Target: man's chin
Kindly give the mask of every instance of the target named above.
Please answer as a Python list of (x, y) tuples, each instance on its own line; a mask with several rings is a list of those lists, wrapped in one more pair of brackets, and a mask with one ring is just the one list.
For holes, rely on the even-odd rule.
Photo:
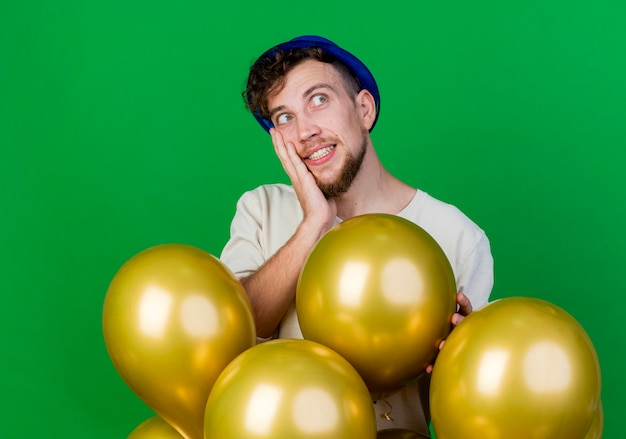
[(318, 186), (326, 198), (327, 199), (336, 198), (346, 193), (349, 187), (344, 187), (344, 185), (331, 184), (327, 184), (323, 185), (318, 184)]

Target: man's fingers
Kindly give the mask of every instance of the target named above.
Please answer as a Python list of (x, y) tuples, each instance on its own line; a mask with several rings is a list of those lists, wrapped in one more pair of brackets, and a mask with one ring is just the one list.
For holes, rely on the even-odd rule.
[[(463, 321), (466, 316), (472, 312), (472, 308), (471, 301), (464, 295), (462, 291), (457, 292), (457, 301), (459, 308), (458, 312), (454, 313), (451, 318), (451, 324), (455, 327)], [(427, 373), (431, 373), (434, 365), (429, 365), (425, 368)], [(441, 350), (445, 344), (446, 340), (445, 339), (440, 342), (438, 346), (439, 350)]]
[[(433, 364), (430, 364), (426, 366), (425, 371), (427, 374), (431, 374), (434, 366)], [(442, 339), (438, 345), (438, 349), (440, 350), (442, 349), (444, 345), (446, 340), (444, 339), (443, 341)]]
[(277, 131), (275, 129), (271, 129), (270, 132), (275, 151), (285, 171), (289, 177), (293, 179), (295, 172), (292, 161), (289, 156), (288, 148), (285, 144), (281, 134)]
[(458, 314), (462, 316), (466, 316), (470, 314), (473, 310), (472, 305), (469, 299), (465, 296), (463, 292), (459, 291), (457, 294), (457, 302), (459, 306)]
[(271, 129), (270, 131), (275, 150), (285, 171), (290, 178), (293, 184), (297, 184), (297, 182), (306, 177), (309, 173), (308, 169), (297, 152), (294, 145), (288, 142), (284, 142), (281, 134), (276, 129)]
[(456, 326), (462, 322), (465, 317), (462, 315), (458, 313), (454, 313), (451, 319), (452, 326)]

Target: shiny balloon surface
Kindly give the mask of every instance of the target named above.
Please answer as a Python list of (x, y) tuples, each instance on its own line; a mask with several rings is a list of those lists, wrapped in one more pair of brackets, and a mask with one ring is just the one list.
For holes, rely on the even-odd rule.
[(217, 380), (206, 405), (205, 422), (205, 439), (330, 439), (347, 438), (374, 439), (376, 435), (375, 413), (368, 389), (354, 368), (343, 358), (331, 350), (315, 342), (299, 339), (277, 339), (260, 344), (244, 352), (229, 364)]
[(306, 260), (297, 285), (296, 306), (300, 325), (304, 337), (328, 346), (346, 358), (359, 372), (375, 398), (394, 391), (421, 375), (427, 365), (432, 363), (438, 351), (438, 345), (450, 331), (450, 319), (456, 308), (456, 286), (452, 268), (442, 249), (428, 233), (413, 223), (397, 216), (382, 214), (367, 214), (349, 219), (335, 226), (318, 242)]
[(388, 429), (382, 430), (378, 432), (377, 439), (424, 439), (424, 438), (428, 439), (429, 437), (411, 430), (396, 428), (392, 429)]
[(588, 431), (584, 437), (584, 439), (602, 439), (603, 432), (604, 428), (604, 417), (603, 406), (602, 401), (600, 401), (597, 408)]
[(433, 426), (438, 439), (530, 439), (583, 438), (590, 425), (599, 402), (601, 381), (598, 358), (591, 340), (578, 322), (564, 310), (548, 302), (536, 298), (513, 297), (494, 301), (471, 314), (450, 334), (434, 365), (431, 381), (430, 404)]
[(119, 269), (109, 286), (103, 306), (103, 332), (109, 355), (118, 372), (133, 391), (160, 416), (179, 431), (187, 439), (202, 438), (204, 408), (212, 385), (225, 366), (234, 358), (256, 342), (255, 328), (250, 304), (243, 286), (217, 258), (192, 246), (169, 244), (150, 248), (134, 256)]
[(126, 439), (183, 439), (183, 437), (171, 426), (161, 418), (159, 416), (155, 416), (148, 419), (136, 427)]

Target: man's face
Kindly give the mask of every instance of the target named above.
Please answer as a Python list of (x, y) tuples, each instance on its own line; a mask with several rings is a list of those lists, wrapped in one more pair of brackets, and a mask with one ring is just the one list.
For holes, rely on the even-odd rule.
[(357, 175), (366, 152), (369, 136), (367, 123), (362, 116), (354, 96), (349, 95), (341, 75), (332, 65), (312, 60), (307, 60), (296, 66), (286, 75), (283, 89), (269, 99), (270, 117), (276, 129), (280, 132), (284, 141), (293, 143), (298, 153), (316, 180), (318, 185), (327, 197), (335, 197), (346, 192)]

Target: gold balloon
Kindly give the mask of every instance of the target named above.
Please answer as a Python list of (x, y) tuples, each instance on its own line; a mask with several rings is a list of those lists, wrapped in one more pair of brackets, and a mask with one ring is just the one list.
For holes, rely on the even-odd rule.
[(423, 373), (425, 368), (434, 361), (440, 341), (446, 338), (451, 328), (450, 319), (456, 308), (456, 289), (454, 275), (450, 264), (442, 249), (430, 235), (414, 223), (396, 216), (384, 214), (366, 214), (349, 219), (337, 225), (319, 240), (306, 261), (299, 278), (296, 295), (296, 308), (304, 338), (318, 342), (331, 348), (348, 360), (358, 371), (375, 398), (392, 393)]
[(242, 353), (227, 366), (216, 382), (207, 402), (205, 414), (205, 439), (334, 439), (343, 438), (376, 439), (376, 422), (374, 409), (367, 387), (353, 367), (342, 357), (328, 348), (314, 342), (300, 339), (277, 339), (260, 344)]
[(425, 438), (428, 439), (429, 437), (411, 430), (395, 428), (391, 429), (382, 430), (378, 432), (377, 439), (421, 439)]
[(132, 390), (161, 417), (188, 439), (202, 438), (204, 408), (214, 381), (229, 362), (256, 342), (255, 328), (250, 304), (243, 286), (217, 258), (197, 248), (185, 245), (169, 244), (150, 248), (134, 256), (121, 267), (114, 277), (107, 291), (103, 309), (103, 333), (109, 354), (116, 369)]
[(133, 430), (127, 439), (183, 439), (183, 437), (170, 425), (158, 416), (150, 418), (143, 422)]
[(601, 439), (603, 434), (604, 426), (604, 417), (602, 401), (600, 400), (597, 408), (592, 420), (591, 425), (589, 429), (583, 439)]
[(516, 297), (494, 301), (471, 314), (451, 333), (437, 358), (431, 377), (430, 404), (433, 426), (438, 439), (528, 439), (583, 438), (590, 425), (599, 402), (601, 381), (598, 358), (591, 340), (578, 322), (561, 308), (540, 299)]

